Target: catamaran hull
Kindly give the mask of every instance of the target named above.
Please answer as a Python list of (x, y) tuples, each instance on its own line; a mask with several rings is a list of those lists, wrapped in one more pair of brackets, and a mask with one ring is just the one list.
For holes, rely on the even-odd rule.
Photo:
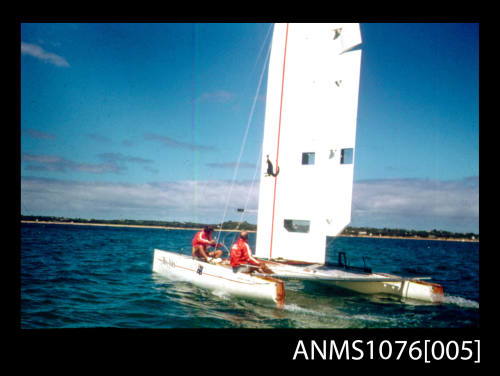
[(212, 264), (193, 259), (192, 257), (176, 253), (155, 249), (153, 263), (153, 271), (175, 281), (186, 281), (203, 288), (226, 293), (236, 296), (247, 298), (270, 301), (274, 302), (279, 307), (283, 307), (285, 295), (284, 285), (283, 281), (275, 278), (264, 276), (255, 276), (244, 273), (234, 273), (230, 266), (218, 264)]
[(340, 268), (326, 268), (320, 265), (300, 266), (292, 265), (284, 263), (268, 261), (266, 264), (273, 272), (273, 276), (285, 280), (289, 279), (314, 281), (339, 287), (365, 294), (387, 294), (397, 296), (401, 298), (431, 302), (439, 302), (443, 300), (444, 294), (442, 286), (435, 283), (431, 283), (417, 279), (409, 279), (397, 276), (381, 273), (367, 273), (347, 271)]
[(362, 282), (340, 281), (333, 281), (327, 282), (333, 285), (360, 293), (367, 294), (384, 294), (393, 295), (401, 298), (431, 302), (440, 302), (443, 298), (443, 289), (440, 285), (421, 281), (406, 281), (386, 282)]

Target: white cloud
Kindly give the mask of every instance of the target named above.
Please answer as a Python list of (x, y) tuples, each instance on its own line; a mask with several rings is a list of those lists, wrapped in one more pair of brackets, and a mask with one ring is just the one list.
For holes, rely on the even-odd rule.
[(240, 162), (239, 164), (236, 162), (226, 162), (224, 163), (207, 163), (206, 165), (211, 168), (213, 168), (232, 169), (233, 170), (238, 167), (241, 168), (255, 169), (257, 165), (245, 162)]
[(56, 137), (55, 135), (39, 131), (35, 129), (31, 128), (24, 130), (23, 133), (34, 139), (48, 139), (52, 140), (57, 138)]
[(76, 171), (96, 174), (113, 173), (118, 174), (128, 169), (126, 163), (137, 163), (142, 165), (150, 171), (157, 171), (149, 166), (154, 161), (143, 158), (125, 155), (118, 153), (102, 153), (97, 156), (104, 162), (95, 164), (78, 162), (54, 155), (47, 155), (23, 153), (20, 160), (25, 163), (25, 170), (32, 171), (54, 171), (64, 173), (70, 171)]
[(145, 139), (154, 141), (159, 142), (168, 148), (179, 148), (191, 150), (199, 150), (212, 151), (216, 149), (212, 146), (201, 145), (179, 141), (169, 137), (157, 134), (152, 133), (143, 134)]
[(56, 54), (45, 51), (43, 48), (37, 45), (24, 42), (21, 42), (21, 53), (24, 54), (29, 55), (43, 61), (57, 66), (64, 67), (69, 67), (69, 64), (65, 58)]
[[(252, 187), (250, 182), (236, 182), (232, 189), (229, 181), (197, 181), (158, 182), (142, 184), (132, 184), (97, 182), (80, 182), (52, 179), (30, 178), (26, 177), (21, 180), (21, 193), (23, 208), (27, 214), (50, 215), (72, 217), (111, 219), (115, 218), (190, 221), (209, 223), (216, 223), (225, 220), (239, 220), (240, 216), (235, 209), (244, 207), (248, 199), (247, 209), (256, 209), (258, 204), (258, 182)], [(479, 185), (477, 176), (467, 179), (452, 181), (437, 181), (420, 179), (376, 180), (355, 182), (353, 191), (352, 226), (362, 226), (430, 230), (435, 229), (456, 232), (479, 232)], [(256, 223), (256, 214), (245, 214), (244, 220)], [(227, 212), (224, 218), (224, 211), (227, 203)]]
[[(235, 183), (232, 189), (230, 182), (218, 181), (197, 181), (161, 182), (141, 184), (133, 184), (98, 182), (82, 182), (54, 179), (49, 179), (26, 177), (21, 180), (21, 196), (23, 207), (27, 214), (64, 216), (69, 217), (96, 218), (111, 219), (116, 218), (188, 221), (215, 222), (240, 219), (236, 209), (244, 206), (247, 200), (251, 186), (249, 182)], [(258, 186), (254, 186), (250, 198), (248, 208), (256, 209), (257, 205)], [(227, 203), (227, 212), (224, 218), (224, 211), (230, 191), (230, 199)], [(256, 218), (251, 218), (254, 223)]]
[(92, 173), (96, 174), (111, 173), (119, 173), (126, 169), (124, 166), (118, 164), (114, 161), (106, 161), (102, 163), (94, 164), (77, 162), (61, 157), (53, 155), (40, 155), (24, 153), (21, 156), (21, 161), (26, 163), (25, 170), (32, 171), (55, 171), (64, 173), (68, 171), (75, 171)]
[(440, 181), (424, 179), (402, 179), (370, 180), (355, 182), (353, 192), (352, 224), (369, 226), (429, 230), (438, 229), (461, 232), (466, 231), (478, 232), (479, 216), (479, 177), (472, 177), (467, 179), (447, 181)]
[(218, 90), (216, 91), (203, 93), (198, 99), (198, 101), (203, 102), (208, 101), (206, 102), (217, 103), (228, 103), (232, 101), (235, 97), (235, 94), (227, 91), (225, 90)]

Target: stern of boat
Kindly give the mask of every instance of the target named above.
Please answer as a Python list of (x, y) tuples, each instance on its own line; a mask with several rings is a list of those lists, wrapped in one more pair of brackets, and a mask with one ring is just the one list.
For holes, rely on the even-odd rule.
[(406, 280), (408, 281), (404, 281), (402, 288), (402, 297), (413, 299), (426, 301), (433, 302), (442, 302), (444, 298), (444, 289), (440, 284), (423, 281), (410, 281)]

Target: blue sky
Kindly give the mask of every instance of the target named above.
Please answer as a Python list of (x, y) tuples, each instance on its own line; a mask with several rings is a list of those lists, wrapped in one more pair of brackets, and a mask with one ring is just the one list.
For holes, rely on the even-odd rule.
[[(241, 219), (256, 223), (255, 214), (240, 215), (235, 209), (244, 206), (256, 210), (258, 200), (259, 158), (265, 107), (266, 72), (263, 68), (272, 24), (39, 24), (21, 24), (21, 209), (23, 214), (50, 215), (87, 218), (121, 218), (216, 222)], [(354, 181), (352, 225), (363, 226), (479, 232), (479, 26), (475, 24), (373, 24), (361, 24), (363, 44)], [(239, 159), (241, 163), (237, 171), (234, 166)], [(242, 149), (247, 127), (249, 131)]]

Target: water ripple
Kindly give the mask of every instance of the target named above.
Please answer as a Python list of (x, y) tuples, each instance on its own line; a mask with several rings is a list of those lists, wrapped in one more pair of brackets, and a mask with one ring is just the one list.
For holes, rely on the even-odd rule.
[[(416, 304), (385, 296), (368, 296), (312, 283), (296, 281), (287, 284), (285, 308), (280, 310), (271, 304), (236, 298), (219, 291), (208, 291), (183, 282), (172, 282), (152, 272), (151, 266), (154, 247), (188, 252), (193, 231), (170, 231), (143, 229), (27, 225), (23, 224), (21, 230), (21, 328), (78, 328), (101, 327), (136, 328), (364, 328), (479, 327), (479, 302), (478, 244), (443, 244), (439, 242), (395, 241), (380, 239), (337, 238), (329, 247), (328, 261), (336, 262), (337, 250), (345, 251), (352, 261), (352, 265), (362, 264), (362, 256), (368, 256), (368, 265), (375, 270), (404, 275), (431, 275), (435, 282), (443, 284), (446, 294), (443, 304)], [(251, 246), (255, 247), (255, 234), (250, 235)]]

